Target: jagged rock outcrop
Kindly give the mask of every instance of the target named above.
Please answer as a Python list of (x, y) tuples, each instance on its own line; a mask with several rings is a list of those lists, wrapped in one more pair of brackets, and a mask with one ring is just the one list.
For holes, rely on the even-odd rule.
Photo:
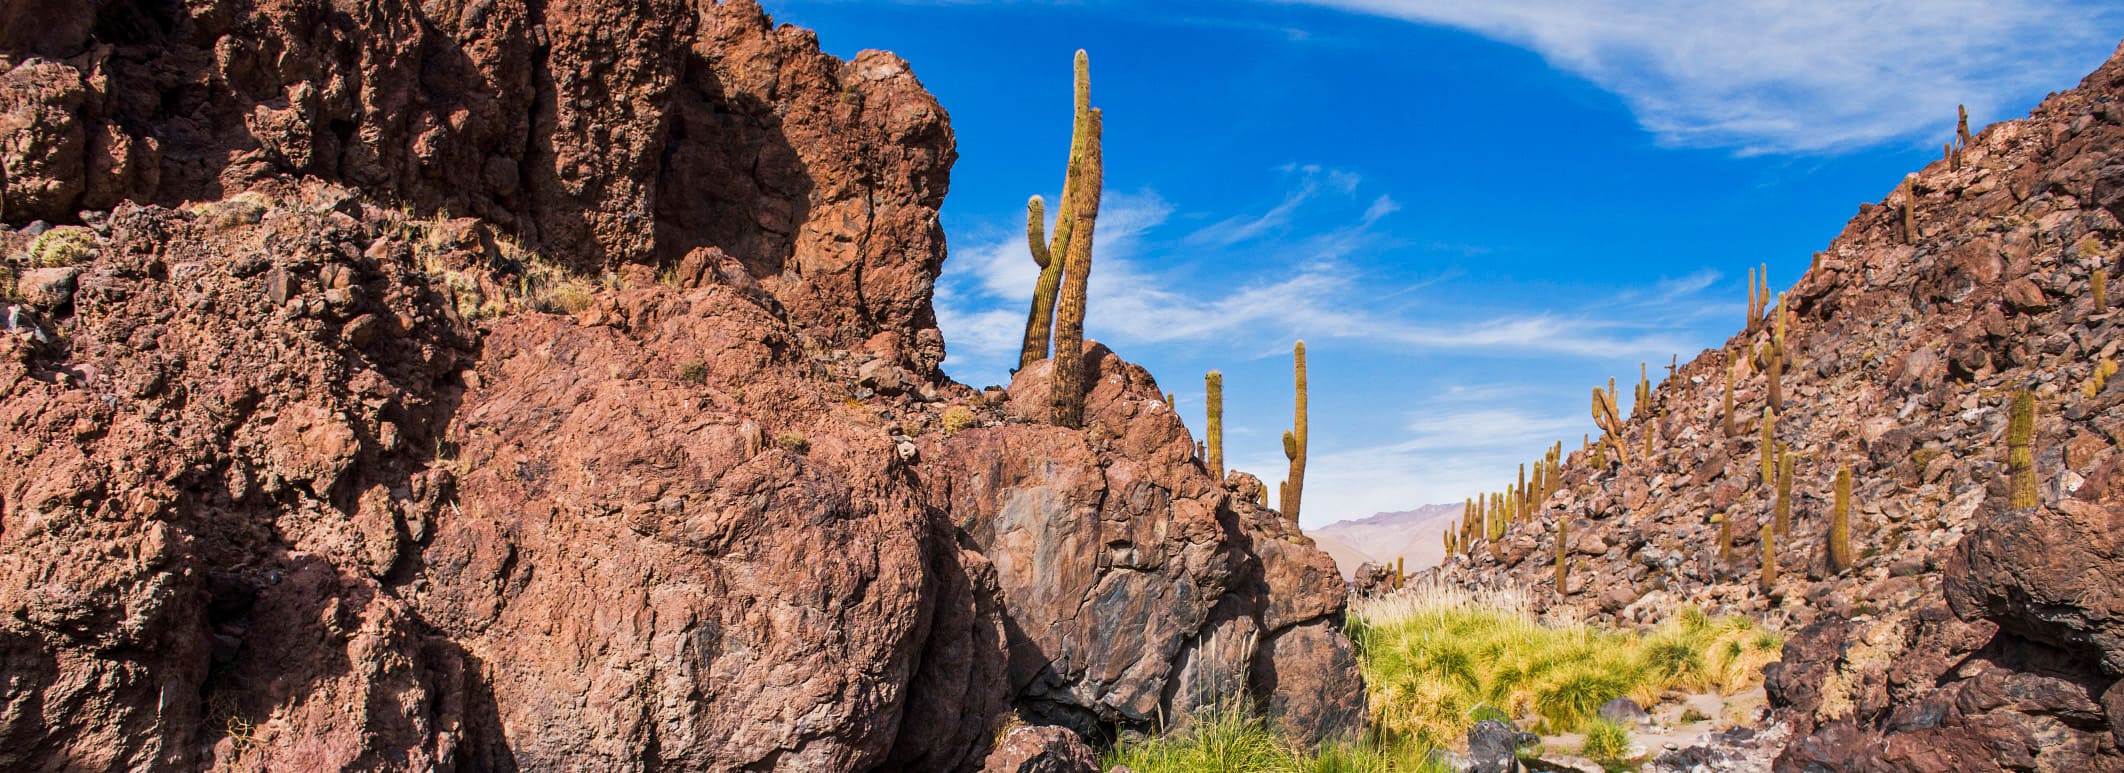
[(1148, 374), (1100, 348), (1085, 432), (1031, 421), (1044, 401), (1044, 364), (985, 394), (945, 380), (929, 292), (943, 257), (937, 214), (954, 154), (946, 115), (897, 57), (872, 51), (843, 63), (747, 2), (112, 2), (0, 2), (0, 264), (19, 281), (0, 306), (0, 586), (0, 769), (979, 770), (1011, 714), (1049, 725), (1027, 758), (1074, 766), (1087, 756), (1053, 724), (1095, 740), (1246, 694), (1302, 738), (1351, 732), (1364, 712), (1332, 562), (1274, 516), (1210, 478)]
[[(2118, 359), (2123, 316), (2093, 301), (2093, 270), (2117, 276), (2124, 240), (2124, 55), (2124, 49), (2076, 89), (2051, 96), (2028, 118), (1982, 129), (1955, 164), (1935, 161), (1878, 204), (1868, 203), (1783, 297), (1793, 315), (1785, 342), (1781, 411), (1771, 434), (1794, 455), (1794, 525), (1775, 542), (1781, 574), (1767, 593), (1760, 587), (1759, 528), (1774, 518), (1774, 488), (1762, 481), (1760, 424), (1769, 389), (1757, 355), (1776, 332), (1766, 319), (1677, 369), (1623, 427), (1631, 462), (1599, 471), (1580, 453), (1566, 463), (1563, 485), (1532, 520), (1510, 526), (1497, 559), (1484, 542), (1440, 571), (1451, 582), (1522, 584), (1553, 609), (1620, 623), (1651, 623), (1685, 604), (1760, 617), (1791, 632), (1782, 664), (1772, 667), (1767, 686), (1777, 714), (1798, 732), (1777, 765), (1781, 770), (2106, 770), (2124, 767), (2118, 728), (2120, 641), (2113, 577), (2119, 572), (2117, 474), (2124, 461), (2124, 385), (2095, 376), (2102, 362)], [(2010, 509), (2006, 433), (2013, 392), (2032, 389), (2036, 405), (2033, 457), (2040, 507)], [(1855, 566), (1839, 572), (1828, 561), (1833, 478), (1840, 467), (1853, 472)], [(1555, 521), (1568, 516), (1572, 588), (1554, 588)], [(1731, 520), (1732, 557), (1721, 558), (1716, 515)], [(1733, 389), (1735, 432), (1725, 428), (1723, 402)], [(1654, 454), (1641, 456), (1650, 431)]]

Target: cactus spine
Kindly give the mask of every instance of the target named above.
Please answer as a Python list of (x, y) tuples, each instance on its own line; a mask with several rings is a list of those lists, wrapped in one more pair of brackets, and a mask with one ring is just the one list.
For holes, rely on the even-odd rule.
[[(1021, 349), (1020, 368), (1047, 357), (1055, 311), (1071, 240), (1077, 224), (1075, 212), (1087, 167), (1086, 150), (1097, 141), (1090, 123), (1088, 54), (1080, 49), (1074, 59), (1074, 105), (1071, 143), (1054, 235), (1051, 240), (1044, 240), (1041, 232), (1044, 226), (1044, 203), (1038, 195), (1028, 201), (1027, 239), (1034, 261), (1041, 269), (1036, 285)], [(1098, 185), (1094, 184), (1093, 197), (1096, 202)]]
[(1212, 474), (1220, 481), (1224, 478), (1222, 436), (1223, 411), (1222, 400), (1222, 376), (1220, 371), (1213, 370), (1206, 373), (1206, 407), (1207, 415), (1206, 448), (1207, 464)]
[(1794, 460), (1792, 454), (1780, 444), (1778, 455), (1778, 474), (1776, 508), (1775, 529), (1779, 535), (1787, 535), (1791, 534), (1792, 518), (1792, 488), (1794, 468)]
[(1064, 279), (1055, 327), (1053, 379), (1051, 386), (1051, 413), (1055, 425), (1073, 429), (1081, 427), (1084, 407), (1083, 333), (1096, 218), (1100, 203), (1103, 174), (1101, 143), (1102, 112), (1093, 108), (1088, 112), (1082, 170), (1076, 190), (1067, 200), (1075, 221), (1069, 240), (1064, 266)]
[(2035, 410), (2032, 391), (2022, 390), (2015, 393), (2012, 404), (2007, 438), (2010, 479), (2010, 507), (2014, 509), (2032, 508), (2039, 504), (2034, 470), (2032, 445), (2034, 430)]
[(1842, 572), (1850, 568), (1853, 562), (1853, 557), (1850, 533), (1851, 475), (1848, 467), (1840, 467), (1835, 479), (1834, 504), (1829, 534), (1829, 561), (1832, 571)]

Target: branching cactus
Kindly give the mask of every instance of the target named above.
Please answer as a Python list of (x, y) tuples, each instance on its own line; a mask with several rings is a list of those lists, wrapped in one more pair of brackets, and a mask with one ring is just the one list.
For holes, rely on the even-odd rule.
[[(1096, 142), (1089, 103), (1089, 66), (1086, 51), (1078, 50), (1074, 62), (1074, 107), (1072, 137), (1054, 235), (1051, 240), (1043, 238), (1044, 203), (1038, 195), (1028, 201), (1027, 236), (1032, 257), (1041, 270), (1035, 288), (1021, 350), (1020, 368), (1047, 357), (1055, 312), (1072, 236), (1076, 232), (1078, 199), (1093, 162), (1088, 163), (1087, 150)], [(1095, 215), (1098, 184), (1092, 184)]]
[(2016, 391), (2012, 402), (2007, 439), (2010, 482), (2010, 508), (2023, 509), (2035, 507), (2039, 504), (2034, 464), (2033, 442), (2035, 415), (2033, 393), (2027, 390)]
[(1295, 526), (1298, 522), (1303, 489), (1308, 446), (1308, 419), (1307, 364), (1305, 343), (1301, 340), (1296, 342), (1293, 348), (1295, 385), (1294, 428), (1286, 445), (1286, 453), (1290, 464), (1288, 500), (1285, 516)]
[(1627, 463), (1627, 454), (1621, 440), (1623, 426), (1611, 391), (1604, 391), (1596, 387), (1593, 391), (1591, 412), (1596, 423), (1604, 432), (1603, 445), (1613, 452), (1617, 462)]
[(1840, 573), (1850, 568), (1853, 563), (1853, 552), (1851, 539), (1850, 516), (1852, 493), (1851, 473), (1848, 467), (1840, 467), (1835, 479), (1834, 504), (1828, 538), (1829, 563), (1832, 571)]
[(1205, 447), (1207, 464), (1212, 474), (1220, 481), (1224, 478), (1223, 464), (1223, 379), (1220, 371), (1212, 370), (1205, 375), (1207, 424)]

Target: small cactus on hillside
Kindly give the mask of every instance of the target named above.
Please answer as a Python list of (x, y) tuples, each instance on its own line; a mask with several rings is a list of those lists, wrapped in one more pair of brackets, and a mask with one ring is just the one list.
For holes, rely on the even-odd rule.
[(2106, 268), (2098, 267), (2092, 270), (2091, 279), (2091, 292), (2093, 304), (2096, 313), (2103, 313), (2107, 311), (2106, 286)]
[(1767, 487), (1776, 485), (1776, 445), (1775, 434), (1776, 412), (1767, 405), (1764, 409), (1761, 423), (1759, 444), (1761, 456), (1761, 481)]
[(1903, 193), (1903, 202), (1900, 207), (1902, 239), (1905, 244), (1914, 244), (1918, 241), (1919, 235), (1914, 215), (1914, 208), (1917, 195), (1914, 175), (1906, 178), (1901, 185)]
[(1781, 535), (1790, 535), (1792, 526), (1792, 488), (1794, 468), (1794, 460), (1792, 454), (1781, 443), (1778, 454), (1778, 474), (1775, 525), (1776, 532)]
[(2099, 395), (2106, 387), (2107, 381), (2118, 372), (2119, 366), (2114, 359), (2104, 358), (2097, 363), (2091, 372), (2089, 379), (2082, 385), (2082, 391), (2085, 397), (2092, 399)]
[(1831, 570), (1839, 573), (1848, 569), (1853, 563), (1853, 554), (1850, 534), (1851, 476), (1849, 467), (1840, 467), (1835, 479), (1834, 502), (1831, 524), (1828, 535), (1829, 561)]
[(1965, 105), (1958, 105), (1957, 141), (1960, 147), (1967, 148), (1973, 141), (1973, 137), (1969, 128), (1968, 115)]
[(1760, 588), (1766, 594), (1772, 591), (1778, 576), (1778, 568), (1773, 524), (1765, 523), (1760, 527), (1759, 536), (1761, 556)]
[(2007, 439), (2010, 482), (2010, 508), (2023, 509), (2036, 507), (2039, 503), (2034, 467), (2033, 442), (2035, 410), (2032, 391), (2023, 390), (2016, 392), (2012, 402)]
[(1719, 524), (1719, 557), (1722, 562), (1730, 562), (1732, 558), (1732, 519), (1729, 514), (1721, 514), (1713, 517)]

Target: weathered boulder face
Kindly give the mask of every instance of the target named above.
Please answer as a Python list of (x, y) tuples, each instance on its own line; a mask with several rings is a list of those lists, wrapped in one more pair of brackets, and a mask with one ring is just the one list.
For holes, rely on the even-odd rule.
[(923, 455), (951, 474), (925, 478), (937, 502), (996, 565), (1014, 628), (1009, 679), (1025, 710), (1036, 718), (1095, 733), (1116, 724), (1144, 727), (1235, 698), (1256, 698), (1293, 737), (1313, 741), (1355, 729), (1363, 718), (1363, 695), (1352, 650), (1339, 632), (1346, 590), (1331, 559), (1287, 526), (1282, 518), (1219, 484), (1196, 457), (1194, 442), (1148, 373), (1093, 342), (1087, 345), (1087, 431), (1077, 432), (1044, 425), (1052, 363), (1043, 360), (1019, 371), (996, 414), (998, 423), (932, 439)]
[(1147, 373), (1098, 348), (1087, 431), (1045, 427), (1045, 365), (983, 395), (942, 379), (928, 290), (942, 259), (936, 216), (953, 152), (943, 113), (896, 57), (870, 52), (847, 64), (820, 53), (808, 32), (772, 25), (750, 2), (0, 3), (0, 152), (6, 221), (57, 220), (1, 230), (0, 316), (0, 623), (0, 769), (978, 770), (1011, 715), (1037, 723), (995, 765), (1084, 766), (1086, 736), (1185, 716), (1214, 700), (1246, 694), (1303, 739), (1354, 730), (1363, 708), (1333, 564), (1276, 516), (1211, 480)]
[[(1782, 662), (1767, 673), (1770, 703), (1796, 733), (1777, 766), (1782, 770), (2122, 770), (2124, 612), (2115, 580), (2124, 569), (2117, 529), (2124, 524), (2124, 380), (2098, 375), (2124, 356), (2117, 292), (2095, 302), (2095, 271), (2124, 276), (2124, 48), (2075, 89), (2050, 96), (2029, 118), (1986, 126), (1953, 159), (1934, 162), (1859, 214), (1781, 297), (1789, 311), (1773, 439), (1793, 457), (1792, 529), (1773, 543), (1780, 573), (1769, 593), (1762, 590), (1759, 527), (1774, 520), (1775, 488), (1762, 481), (1762, 415), (1771, 398), (1765, 358), (1778, 332), (1768, 319), (1753, 320), (1735, 339), (1680, 366), (1624, 424), (1629, 463), (1596, 470), (1585, 453), (1572, 454), (1555, 493), (1492, 550), (1479, 540), (1440, 571), (1448, 581), (1520, 584), (1550, 609), (1626, 624), (1661, 620), (1683, 605), (1756, 617), (1790, 633)], [(2040, 507), (2010, 511), (2006, 439), (2012, 395), (2030, 389), (2036, 406), (2032, 454)], [(1827, 560), (1837, 470), (1851, 471), (1853, 565), (1839, 572)], [(1555, 523), (1568, 517), (1573, 587), (1553, 587)], [(1732, 556), (1721, 557), (1719, 514), (1730, 524)]]
[(810, 31), (773, 25), (752, 0), (442, 0), (438, 2), (87, 0), (67, 3), (12, 0), (0, 8), (0, 218), (18, 226), (37, 219), (63, 223), (126, 200), (171, 204), (222, 197), (270, 179), (302, 175), (331, 180), (418, 211), (471, 215), (560, 261), (591, 272), (628, 262), (671, 261), (698, 247), (715, 246), (738, 258), (811, 334), (846, 348), (883, 334), (879, 344), (925, 373), (943, 357), (929, 299), (943, 253), (940, 207), (956, 151), (945, 114), (900, 58), (876, 51), (846, 63), (820, 51)]

